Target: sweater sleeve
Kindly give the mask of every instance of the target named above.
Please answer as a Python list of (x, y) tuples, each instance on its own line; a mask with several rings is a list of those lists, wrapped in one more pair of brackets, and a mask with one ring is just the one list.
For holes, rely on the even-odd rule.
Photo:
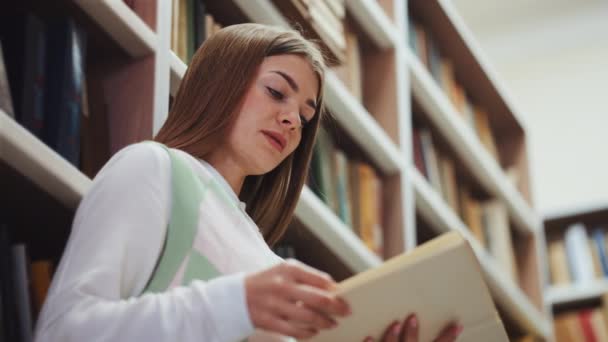
[(163, 245), (170, 213), (170, 158), (162, 148), (151, 144), (143, 143), (130, 146), (118, 152), (102, 169), (81, 202), (75, 216), (70, 237), (37, 324), (35, 340), (40, 342), (53, 341), (69, 342), (74, 341), (238, 341), (248, 336), (254, 331), (246, 305), (243, 273), (222, 276), (209, 281), (194, 281), (188, 286), (177, 287), (162, 293), (140, 295), (152, 273)]

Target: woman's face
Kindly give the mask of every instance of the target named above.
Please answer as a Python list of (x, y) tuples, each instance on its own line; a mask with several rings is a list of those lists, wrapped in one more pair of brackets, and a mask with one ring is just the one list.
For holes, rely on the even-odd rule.
[(249, 175), (258, 175), (266, 173), (278, 166), (283, 160), (293, 152), (301, 141), (302, 130), (315, 114), (318, 88), (318, 79), (307, 59), (294, 55), (280, 55), (265, 58), (258, 70), (240, 105), (237, 109), (237, 118), (230, 130), (226, 147), (227, 151), (244, 170)]

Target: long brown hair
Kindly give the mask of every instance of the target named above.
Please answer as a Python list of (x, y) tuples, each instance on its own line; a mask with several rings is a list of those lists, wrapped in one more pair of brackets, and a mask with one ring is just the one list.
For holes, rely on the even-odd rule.
[(298, 31), (257, 24), (240, 24), (226, 27), (208, 39), (195, 53), (181, 83), (166, 121), (154, 139), (172, 148), (183, 150), (196, 157), (204, 159), (221, 143), (237, 116), (236, 110), (265, 57), (289, 54), (306, 58), (318, 78), (317, 108), (313, 119), (303, 128), (301, 142), (292, 154), (271, 171), (263, 175), (246, 177), (239, 198), (246, 203), (248, 213), (261, 230), (268, 244), (272, 245), (278, 241), (285, 231), (291, 219), (308, 172), (314, 141), (323, 111), (323, 90), (325, 66), (322, 54), (315, 44), (305, 39)]

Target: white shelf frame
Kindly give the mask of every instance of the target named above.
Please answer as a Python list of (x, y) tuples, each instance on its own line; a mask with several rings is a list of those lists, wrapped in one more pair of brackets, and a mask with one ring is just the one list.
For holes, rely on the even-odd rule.
[(494, 257), (489, 254), (473, 236), (465, 225), (417, 170), (412, 166), (410, 172), (412, 184), (414, 188), (417, 209), (420, 213), (433, 227), (441, 233), (457, 230), (468, 240), (478, 259), (489, 287), (495, 300), (503, 308), (511, 318), (527, 331), (533, 332), (547, 339), (552, 335), (552, 328), (549, 319), (544, 318), (542, 313), (534, 306), (519, 287), (504, 272), (500, 272), (500, 267)]
[(318, 238), (345, 264), (349, 267), (352, 272), (357, 273), (378, 266), (382, 263), (382, 259), (368, 249), (359, 237), (346, 225), (306, 186), (303, 189), (295, 210), (295, 216), (303, 222), (309, 230)]
[(4, 112), (0, 109), (0, 159), (5, 163), (19, 172), (68, 208), (75, 209), (83, 196), (91, 184), (91, 180), (65, 159), (45, 144)]
[(136, 58), (144, 57), (154, 53), (158, 44), (158, 38), (155, 32), (135, 13), (122, 1), (112, 0), (75, 0), (76, 4), (85, 12), (123, 48), (131, 57)]
[(506, 203), (511, 217), (515, 223), (515, 227), (524, 233), (534, 233), (542, 227), (540, 218), (536, 215), (509, 181), (497, 162), (484, 147), (473, 131), (462, 119), (443, 91), (439, 87), (411, 49), (407, 49), (406, 58), (412, 85), (412, 93), (452, 147), (482, 185), (490, 193)]
[(599, 298), (608, 292), (608, 279), (604, 279), (589, 283), (561, 285), (552, 286), (547, 289), (546, 296), (546, 301), (552, 306), (575, 303)]
[(375, 45), (381, 49), (390, 49), (396, 46), (399, 39), (398, 29), (376, 0), (346, 0), (345, 4), (348, 10), (367, 35), (371, 38)]

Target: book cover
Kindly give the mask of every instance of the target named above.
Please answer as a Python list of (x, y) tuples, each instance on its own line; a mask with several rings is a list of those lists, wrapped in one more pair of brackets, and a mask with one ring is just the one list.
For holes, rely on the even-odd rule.
[(80, 162), (80, 142), (81, 126), (82, 94), (84, 79), (85, 49), (85, 38), (84, 34), (71, 18), (64, 18), (49, 27), (47, 34), (48, 49), (46, 91), (46, 108), (43, 133), (43, 141), (75, 166), (78, 167)]
[(563, 285), (571, 283), (571, 278), (568, 266), (564, 240), (556, 240), (549, 242), (548, 248), (549, 260), (549, 266), (552, 284), (559, 285)]
[(12, 256), (13, 282), (13, 292), (16, 304), (18, 329), (20, 337), (19, 341), (24, 342), (31, 342), (33, 339), (33, 328), (31, 306), (31, 301), (29, 291), (28, 257), (27, 256), (25, 244), (17, 244), (12, 246), (11, 250)]
[(590, 248), (588, 236), (585, 226), (580, 223), (571, 225), (567, 228), (565, 236), (565, 242), (566, 252), (570, 273), (574, 281), (578, 283), (585, 283), (594, 281), (595, 277), (595, 272), (593, 266), (593, 260)]
[(2, 44), (0, 40), (0, 110), (4, 111), (8, 115), (13, 118), (15, 118), (15, 114), (12, 101), (12, 97), (8, 81), (8, 77), (4, 61)]
[(503, 269), (511, 278), (516, 284), (518, 281), (518, 277), (517, 264), (515, 256), (509, 223), (509, 217), (507, 208), (505, 204), (498, 200), (491, 200), (486, 202), (482, 206), (487, 243), (489, 251), (496, 259)]
[(582, 331), (584, 337), (584, 341), (589, 342), (601, 342), (597, 339), (592, 323), (592, 319), (591, 321), (593, 311), (589, 309), (579, 311), (578, 315), (579, 321)]
[(483, 279), (479, 264), (470, 246), (458, 232), (450, 232), (430, 241), (407, 253), (394, 257), (380, 266), (358, 274), (339, 283), (336, 293), (348, 301), (353, 312), (350, 316), (338, 319), (339, 323), (337, 328), (321, 332), (309, 341), (362, 341), (368, 335), (378, 340), (391, 322), (402, 319), (411, 313), (416, 313), (420, 322), (419, 341), (432, 341), (443, 327), (455, 320), (465, 328), (457, 341), (466, 342), (491, 341), (495, 342), (508, 341), (506, 333)]
[(45, 105), (48, 95), (45, 86), (45, 80), (48, 75), (45, 64), (47, 57), (47, 38), (45, 34), (45, 26), (43, 22), (33, 15), (30, 14), (25, 17), (25, 48), (23, 56), (25, 60), (23, 78), (22, 98), (17, 100), (21, 102), (21, 113), (19, 120), (23, 126), (39, 138), (43, 137), (44, 121), (46, 120)]
[(604, 277), (608, 276), (608, 255), (606, 250), (604, 229), (600, 228), (596, 228), (593, 233), (593, 237), (597, 251), (600, 260), (601, 268)]

